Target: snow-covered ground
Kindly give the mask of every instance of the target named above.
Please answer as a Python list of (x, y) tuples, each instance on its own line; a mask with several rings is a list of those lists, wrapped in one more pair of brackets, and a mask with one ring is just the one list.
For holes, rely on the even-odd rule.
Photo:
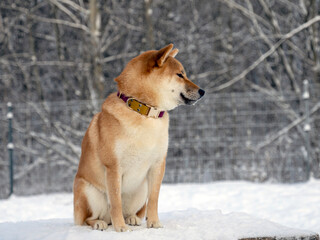
[[(269, 230), (276, 231), (279, 226), (267, 221), (262, 222), (255, 218), (266, 219), (295, 229), (304, 229), (319, 233), (320, 229), (320, 180), (312, 180), (306, 183), (296, 184), (263, 184), (243, 182), (219, 182), (207, 184), (193, 184), (163, 185), (161, 189), (159, 204), (160, 219), (164, 225), (165, 229), (147, 229), (143, 227), (135, 227), (133, 232), (122, 235), (113, 232), (111, 227), (107, 232), (109, 239), (130, 239), (146, 239), (151, 236), (155, 239), (197, 239), (235, 239), (244, 235), (254, 235), (258, 231)], [(105, 234), (82, 227), (73, 227), (72, 222), (72, 193), (60, 194), (41, 195), (29, 197), (18, 197), (14, 196), (7, 200), (0, 200), (0, 239), (84, 239), (92, 236), (96, 239), (105, 238)], [(38, 233), (35, 235), (27, 234), (28, 230)], [(233, 232), (229, 229), (239, 229)]]

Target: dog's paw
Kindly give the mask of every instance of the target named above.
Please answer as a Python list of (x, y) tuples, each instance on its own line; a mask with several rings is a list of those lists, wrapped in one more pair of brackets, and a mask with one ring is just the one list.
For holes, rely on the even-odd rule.
[(128, 224), (134, 226), (141, 225), (141, 219), (135, 215), (131, 216), (130, 216), (125, 219), (126, 224)]
[(157, 221), (147, 221), (147, 228), (163, 228), (163, 226), (160, 222), (159, 220)]
[(92, 227), (94, 230), (100, 230), (102, 231), (107, 229), (108, 227), (108, 225), (105, 221), (101, 220), (96, 220)]
[(118, 232), (127, 232), (132, 231), (127, 227), (129, 226), (124, 225), (122, 226), (114, 226), (115, 231)]

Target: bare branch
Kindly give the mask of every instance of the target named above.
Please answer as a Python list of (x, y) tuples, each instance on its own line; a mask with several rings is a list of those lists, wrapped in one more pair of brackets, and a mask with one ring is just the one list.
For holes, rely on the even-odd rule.
[[(257, 153), (260, 149), (265, 147), (273, 142), (286, 133), (293, 128), (298, 125), (305, 120), (307, 116), (305, 115), (299, 118), (298, 118), (282, 129), (276, 134), (270, 137), (265, 141), (261, 143), (260, 143), (254, 148)], [(314, 114), (316, 112), (320, 109), (320, 102), (318, 102), (310, 111), (310, 115)]]
[(68, 9), (56, 0), (48, 0), (56, 6), (68, 16), (76, 23), (80, 23), (80, 20)]
[(74, 28), (80, 29), (88, 33), (90, 33), (90, 31), (88, 27), (84, 25), (79, 23), (75, 23), (64, 20), (59, 19), (55, 19), (42, 17), (32, 14), (31, 14), (27, 16), (35, 20), (44, 22), (51, 23), (59, 24)]
[(86, 9), (82, 7), (74, 2), (70, 0), (57, 0), (60, 2), (66, 4), (70, 6), (76, 10), (86, 14), (89, 14), (89, 10)]
[(320, 21), (320, 16), (316, 16), (315, 18), (311, 19), (283, 36), (280, 40), (273, 45), (267, 52), (260, 56), (260, 57), (241, 73), (226, 83), (211, 89), (211, 91), (220, 91), (231, 86), (243, 78), (254, 69), (268, 57), (272, 54), (287, 40), (291, 38), (296, 34), (316, 23)]
[(221, 3), (226, 4), (230, 7), (238, 10), (242, 13), (247, 17), (252, 18), (252, 14), (254, 14), (254, 17), (260, 22), (264, 25), (268, 27), (269, 26), (269, 22), (268, 22), (260, 16), (255, 14), (239, 4), (231, 0), (219, 0)]
[(138, 27), (129, 23), (128, 23), (121, 18), (114, 15), (113, 10), (106, 7), (104, 9), (109, 15), (110, 13), (110, 17), (119, 24), (125, 27), (130, 30), (140, 31), (144, 31), (144, 29), (140, 27)]
[(128, 58), (137, 56), (140, 53), (138, 52), (134, 52), (130, 53), (122, 53), (120, 54), (107, 57), (100, 60), (102, 64), (103, 63), (111, 62), (113, 61), (124, 58)]

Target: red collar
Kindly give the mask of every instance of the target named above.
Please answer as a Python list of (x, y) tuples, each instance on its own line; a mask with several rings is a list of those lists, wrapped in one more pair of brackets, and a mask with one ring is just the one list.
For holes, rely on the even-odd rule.
[(135, 111), (140, 114), (148, 117), (157, 118), (162, 118), (165, 112), (166, 111), (161, 111), (156, 108), (143, 103), (131, 97), (129, 97), (124, 94), (118, 91), (117, 96), (124, 101), (129, 108)]

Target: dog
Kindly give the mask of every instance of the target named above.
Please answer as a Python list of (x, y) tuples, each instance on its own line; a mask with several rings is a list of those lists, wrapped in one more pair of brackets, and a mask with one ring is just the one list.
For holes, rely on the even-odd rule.
[(169, 116), (168, 111), (182, 104), (190, 105), (195, 104), (206, 92), (189, 80), (181, 63), (175, 59), (178, 49), (173, 49), (173, 43), (159, 50), (153, 50), (147, 51), (132, 59), (126, 66), (119, 76), (115, 78), (119, 92), (110, 94), (102, 105), (102, 110), (94, 116), (84, 136), (81, 147), (82, 151), (77, 173), (75, 177), (73, 189), (74, 193), (74, 221), (76, 225), (89, 225), (94, 229), (104, 231), (111, 223), (115, 231), (120, 232), (129, 231), (128, 225), (141, 225), (142, 218), (146, 217), (148, 228), (162, 228), (158, 215), (158, 200), (161, 183), (164, 176), (168, 142)]

